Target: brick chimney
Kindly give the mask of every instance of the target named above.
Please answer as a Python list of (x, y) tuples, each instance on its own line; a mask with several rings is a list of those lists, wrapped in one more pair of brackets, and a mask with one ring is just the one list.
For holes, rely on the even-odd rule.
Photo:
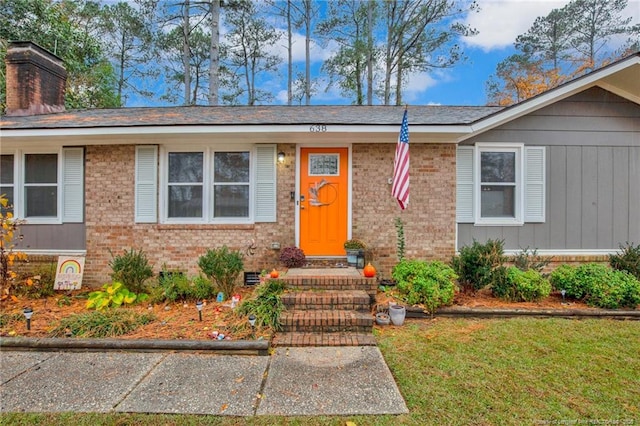
[(6, 116), (23, 116), (54, 113), (64, 111), (64, 98), (67, 74), (62, 59), (32, 42), (9, 42), (6, 57)]

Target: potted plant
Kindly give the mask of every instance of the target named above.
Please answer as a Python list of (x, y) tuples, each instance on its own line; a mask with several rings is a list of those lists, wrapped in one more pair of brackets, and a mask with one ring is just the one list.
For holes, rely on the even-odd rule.
[(365, 243), (360, 240), (356, 239), (350, 239), (344, 242), (344, 246), (346, 253), (347, 259), (347, 263), (349, 266), (360, 267), (364, 267), (364, 252), (366, 247)]

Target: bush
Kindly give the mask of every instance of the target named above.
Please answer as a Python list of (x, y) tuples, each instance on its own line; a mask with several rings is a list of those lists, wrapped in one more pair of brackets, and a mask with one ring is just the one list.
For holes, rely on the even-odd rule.
[(507, 268), (501, 267), (497, 273), (492, 286), (492, 291), (495, 296), (509, 301), (526, 302), (537, 301), (549, 296), (551, 290), (551, 286), (548, 280), (543, 277), (538, 271), (531, 269), (524, 271), (514, 266)]
[(285, 267), (290, 268), (296, 268), (303, 267), (306, 263), (306, 258), (304, 252), (298, 247), (293, 246), (291, 247), (287, 247), (282, 250), (280, 256), (280, 261)]
[(38, 264), (31, 273), (23, 276), (23, 281), (25, 284), (16, 288), (16, 292), (21, 295), (31, 299), (41, 298), (51, 296), (55, 294), (54, 287), (57, 265), (54, 263)]
[(563, 264), (553, 270), (550, 276), (550, 281), (554, 289), (559, 290), (565, 290), (567, 298), (582, 299), (585, 295), (585, 290), (583, 285), (575, 278), (576, 268), (569, 265)]
[(126, 249), (122, 255), (113, 256), (109, 264), (112, 270), (111, 278), (115, 281), (121, 282), (129, 289), (134, 292), (143, 292), (147, 290), (144, 285), (145, 281), (153, 276), (153, 271), (146, 256), (142, 250), (136, 251), (134, 248), (128, 251)]
[(542, 273), (544, 269), (549, 265), (552, 260), (552, 257), (546, 257), (538, 255), (537, 249), (530, 251), (528, 247), (523, 249), (515, 255), (514, 254), (513, 260), (514, 266), (523, 271), (533, 270)]
[(392, 275), (397, 284), (397, 288), (401, 292), (407, 303), (412, 304), (422, 304), (428, 312), (433, 313), (438, 307), (449, 305), (453, 302), (455, 291), (455, 280), (458, 278), (453, 269), (447, 265), (439, 261), (429, 262), (414, 260), (404, 260), (396, 265), (392, 271)]
[(284, 308), (284, 304), (281, 300), (281, 295), (285, 289), (285, 284), (282, 280), (272, 279), (257, 286), (253, 297), (245, 300), (241, 303), (237, 310), (240, 315), (245, 315), (254, 314), (256, 317), (256, 326), (267, 326), (271, 327), (275, 330), (280, 330), (281, 326), (279, 320), (281, 313)]
[(94, 291), (89, 293), (86, 305), (87, 309), (92, 309), (101, 310), (101, 309), (135, 303), (144, 301), (148, 299), (148, 295), (144, 293), (137, 294), (128, 290), (121, 282), (114, 282), (112, 283), (107, 283), (102, 286), (102, 290)]
[(466, 290), (472, 290), (476, 291), (484, 288), (492, 283), (494, 279), (493, 272), (503, 264), (505, 260), (503, 247), (504, 243), (502, 240), (493, 240), (489, 239), (485, 244), (481, 244), (474, 240), (473, 245), (462, 247), (458, 256), (453, 257), (451, 263), (455, 272), (459, 277), (461, 286)]
[(229, 250), (225, 245), (221, 248), (217, 249), (209, 249), (206, 254), (199, 258), (198, 264), (203, 273), (215, 284), (216, 290), (223, 293), (225, 297), (230, 297), (235, 291), (239, 274), (243, 271), (244, 267), (243, 262), (243, 256), (241, 252)]
[(215, 297), (215, 290), (213, 285), (210, 280), (203, 276), (198, 276), (192, 279), (189, 278), (180, 272), (176, 272), (162, 271), (157, 287), (151, 291), (151, 298), (156, 304), (166, 300), (172, 302), (180, 300), (200, 300), (211, 299)]
[(609, 262), (612, 268), (619, 270), (625, 270), (640, 280), (640, 244), (634, 247), (632, 243), (627, 242), (625, 247), (620, 243), (620, 252), (609, 256)]
[(622, 307), (636, 308), (640, 302), (640, 281), (626, 271), (611, 269), (604, 265), (590, 263), (574, 268), (567, 265), (563, 265), (552, 272), (551, 277), (554, 288), (565, 289), (567, 296), (580, 300), (584, 300), (588, 305), (608, 309), (616, 309)]

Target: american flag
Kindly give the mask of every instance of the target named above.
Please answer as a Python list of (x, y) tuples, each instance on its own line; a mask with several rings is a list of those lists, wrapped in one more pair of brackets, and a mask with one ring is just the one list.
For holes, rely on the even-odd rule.
[(392, 196), (397, 199), (400, 207), (403, 211), (407, 207), (409, 200), (409, 140), (408, 117), (408, 112), (405, 108), (397, 145), (395, 154), (392, 190)]

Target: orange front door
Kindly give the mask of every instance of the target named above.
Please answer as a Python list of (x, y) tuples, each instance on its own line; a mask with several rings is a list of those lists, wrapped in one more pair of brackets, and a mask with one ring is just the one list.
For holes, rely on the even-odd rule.
[(300, 161), (300, 248), (309, 256), (344, 256), (343, 244), (347, 237), (348, 201), (348, 148), (301, 148)]

